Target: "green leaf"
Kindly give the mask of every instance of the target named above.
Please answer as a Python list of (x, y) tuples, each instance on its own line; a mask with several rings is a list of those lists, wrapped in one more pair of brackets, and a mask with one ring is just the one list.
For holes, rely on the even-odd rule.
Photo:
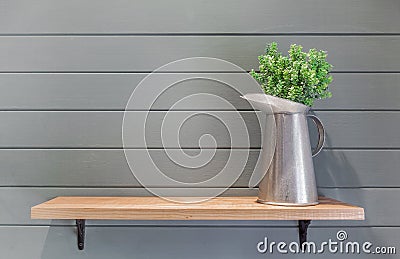
[(266, 46), (264, 54), (259, 56), (258, 59), (260, 64), (259, 68), (259, 72), (252, 70), (249, 74), (258, 81), (266, 94), (276, 96), (298, 102), (309, 106), (313, 105), (315, 99), (319, 99), (328, 98), (332, 96), (328, 89), (328, 85), (332, 82), (333, 78), (329, 73), (333, 66), (326, 61), (327, 53), (321, 50), (310, 49), (308, 53), (302, 51), (303, 47), (300, 45), (292, 44), (288, 52), (289, 56), (284, 56), (278, 50), (278, 45), (275, 41)]

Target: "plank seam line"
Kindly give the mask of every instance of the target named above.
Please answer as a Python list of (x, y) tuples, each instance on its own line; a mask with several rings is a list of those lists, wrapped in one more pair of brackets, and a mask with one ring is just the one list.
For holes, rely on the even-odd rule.
[[(0, 150), (122, 150), (120, 151), (127, 150), (157, 150), (174, 149), (195, 150), (199, 150), (199, 147), (151, 147), (111, 147), (66, 147), (31, 147), (27, 146), (23, 147), (22, 146), (8, 147), (1, 147), (0, 145)], [(324, 147), (323, 150), (335, 150), (342, 151), (340, 150), (347, 151), (399, 151), (400, 147)], [(205, 147), (201, 149), (233, 150), (261, 150), (261, 147), (251, 147), (247, 148), (241, 147), (219, 147), (215, 148), (211, 147)]]
[[(149, 109), (151, 110), (145, 109), (130, 109), (126, 110), (122, 109), (72, 109), (74, 108), (68, 109), (57, 109), (53, 108), (49, 109), (42, 108), (44, 109), (9, 108), (11, 109), (0, 109), (0, 112), (126, 112), (124, 111), (131, 112), (188, 112), (199, 111), (204, 112), (202, 111), (217, 112), (259, 112), (259, 110), (247, 109), (187, 109)], [(317, 108), (310, 111), (325, 112), (399, 112), (400, 108), (398, 109), (322, 109)]]
[[(93, 224), (87, 224), (86, 227), (101, 228), (152, 228), (156, 227), (163, 228), (261, 228), (271, 228), (275, 229), (288, 228), (286, 229), (299, 228), (295, 225), (265, 226), (267, 225), (238, 225), (234, 224), (230, 225), (215, 225), (210, 222), (210, 225), (197, 225), (189, 224), (181, 225), (179, 224), (175, 225), (171, 224), (167, 225), (150, 225), (114, 224), (105, 225)], [(323, 228), (350, 228), (354, 229), (365, 228), (400, 228), (400, 225), (362, 225), (358, 226), (352, 225), (321, 225), (317, 226), (313, 225), (310, 225), (310, 228), (316, 228), (314, 229)], [(0, 224), (0, 227), (53, 227), (68, 228), (73, 227), (76, 225), (59, 224), (61, 225), (55, 224)], [(296, 222), (296, 220), (285, 220), (285, 222)], [(265, 222), (269, 222), (269, 220), (259, 220)], [(165, 220), (165, 222), (170, 222), (173, 220)], [(278, 220), (271, 220), (272, 221), (280, 221)], [(203, 221), (202, 219), (198, 221)]]
[[(44, 71), (37, 70), (39, 71), (27, 70), (12, 70), (8, 71), (0, 71), (0, 74), (147, 74), (151, 73), (166, 74), (180, 74), (185, 73), (202, 74), (206, 73), (210, 74), (212, 73), (217, 74), (215, 73), (227, 74), (232, 73), (237, 74), (246, 73), (250, 73), (250, 70), (246, 71), (221, 71), (223, 70), (215, 71), (189, 71), (191, 70), (183, 71), (157, 71), (145, 70), (141, 71), (135, 70), (114, 70), (116, 71), (104, 70), (93, 71), (87, 70), (88, 71), (82, 70), (72, 70), (54, 71), (50, 71), (42, 70)], [(342, 70), (330, 71), (331, 74), (400, 74), (400, 70)]]
[(333, 37), (360, 37), (369, 36), (371, 37), (400, 36), (400, 32), (167, 32), (159, 33), (155, 32), (141, 33), (130, 33), (126, 32), (114, 33), (110, 32), (98, 33), (93, 33), (88, 32), (84, 33), (0, 33), (0, 37), (69, 37), (73, 36), (80, 37), (194, 37), (198, 36), (203, 37), (244, 36), (250, 37), (271, 36), (277, 36), (290, 37), (294, 36), (309, 37)]
[[(80, 185), (76, 186), (60, 185), (59, 186), (55, 185), (42, 186), (38, 185), (9, 185), (11, 186), (6, 185), (2, 185), (0, 188), (5, 189), (13, 189), (17, 188), (22, 189), (26, 188), (27, 189), (131, 189), (147, 191), (144, 187), (138, 186), (112, 186), (102, 185), (94, 186), (96, 185), (91, 186), (87, 186)], [(400, 186), (398, 187), (382, 186), (368, 186), (346, 187), (328, 187), (318, 186), (317, 188), (320, 190), (326, 189), (329, 190), (335, 189), (342, 190), (340, 189), (357, 190), (383, 189), (400, 190)], [(228, 189), (228, 191), (242, 190), (251, 191), (257, 191), (259, 188), (250, 188), (246, 186), (233, 186)], [(156, 189), (173, 189), (177, 190), (188, 189), (185, 187), (173, 187), (175, 186), (167, 187), (161, 187), (147, 186)], [(199, 189), (211, 189), (222, 188), (220, 186), (208, 187), (196, 187)], [(231, 195), (227, 195), (227, 197), (231, 197)], [(243, 195), (246, 196), (252, 196), (250, 195)], [(121, 196), (126, 196), (125, 194)]]

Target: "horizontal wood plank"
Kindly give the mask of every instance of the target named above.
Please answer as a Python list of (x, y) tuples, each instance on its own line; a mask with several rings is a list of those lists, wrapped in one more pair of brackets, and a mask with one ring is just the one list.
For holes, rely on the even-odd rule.
[(316, 174), (318, 186), (323, 187), (400, 187), (400, 180), (398, 168), (400, 168), (400, 150), (356, 150), (337, 150), (325, 150), (319, 153), (314, 159), (314, 167)]
[[(262, 91), (257, 88), (251, 88), (247, 81), (248, 77), (241, 73), (177, 73), (147, 74), (140, 73), (80, 74), (62, 74), (58, 73), (42, 74), (24, 74), (0, 74), (0, 88), (4, 93), (0, 98), (0, 109), (13, 109), (68, 110), (149, 110), (193, 110), (228, 109), (226, 104), (222, 104), (213, 96), (218, 96), (231, 103), (234, 108), (239, 109), (251, 109), (250, 105), (239, 96), (248, 93)], [(170, 87), (166, 91), (154, 93), (153, 89), (144, 89), (146, 95), (154, 98), (154, 102), (149, 108), (135, 103), (127, 107), (128, 100), (143, 79), (148, 76), (152, 77), (156, 84), (163, 84)], [(190, 102), (182, 102), (177, 106), (173, 105), (184, 98), (191, 98)], [(233, 83), (232, 87), (216, 80)], [(169, 86), (169, 81), (177, 83)], [(193, 78), (191, 80), (181, 81), (181, 80)], [(236, 92), (235, 88), (241, 92)]]
[[(154, 196), (143, 188), (37, 188), (6, 188), (0, 188), (0, 194), (2, 198), (0, 205), (1, 212), (0, 217), (0, 224), (15, 225), (27, 224), (32, 225), (75, 225), (74, 220), (32, 220), (30, 217), (30, 209), (34, 206), (56, 197), (61, 196), (125, 196), (130, 197), (135, 196)], [(328, 197), (361, 207), (365, 209), (365, 221), (319, 221), (312, 224), (315, 226), (400, 226), (400, 218), (391, 216), (399, 213), (398, 198), (399, 188), (318, 188), (319, 195)], [(295, 221), (282, 222), (278, 221), (243, 221), (236, 223), (229, 221), (220, 223), (216, 222), (194, 221), (189, 225), (216, 225), (231, 226), (237, 224), (241, 226), (292, 226), (297, 225)], [(93, 221), (89, 220), (87, 225), (146, 225), (151, 226), (176, 224), (181, 225), (189, 224), (179, 221), (175, 222), (151, 221), (114, 221)], [(231, 188), (221, 196), (227, 197), (246, 196), (257, 196), (257, 189), (239, 188)], [(168, 189), (173, 192), (172, 196), (187, 196), (190, 190), (184, 189)], [(209, 190), (204, 190), (205, 194)]]
[[(115, 149), (101, 150), (97, 149), (85, 150), (56, 150), (52, 149), (48, 150), (35, 149), (29, 150), (8, 150), (0, 150), (0, 163), (3, 169), (0, 181), (0, 186), (80, 186), (137, 187), (141, 186), (134, 176), (127, 163), (123, 150)], [(193, 168), (182, 166), (171, 160), (164, 150), (153, 150), (138, 149), (129, 151), (133, 157), (141, 157), (145, 154), (149, 153), (154, 163), (165, 175), (182, 182), (201, 182), (210, 179), (219, 173), (225, 166), (229, 159), (230, 155), (245, 157), (249, 152), (249, 158), (242, 175), (233, 186), (247, 186), (259, 154), (259, 150), (244, 150), (236, 149), (230, 150), (218, 149), (210, 161), (204, 166)], [(185, 154), (196, 155), (200, 151), (196, 149), (184, 149)], [(233, 164), (232, 168), (242, 169), (236, 160), (228, 162)], [(144, 172), (153, 173), (151, 168), (143, 168)], [(222, 187), (214, 184), (210, 183), (208, 187)]]
[(77, 197), (60, 196), (51, 200), (32, 207), (31, 214), (31, 219), (100, 219), (123, 220), (306, 220), (364, 220), (364, 210), (360, 207), (355, 206), (325, 197), (319, 197), (319, 204), (314, 206), (292, 207), (277, 206), (262, 204), (257, 202), (257, 197), (248, 196), (226, 197), (219, 197), (199, 203), (185, 203), (191, 200), (190, 196), (179, 198), (183, 203), (168, 201), (158, 197), (87, 197), (83, 196)]
[[(3, 149), (0, 152), (0, 162), (2, 169), (0, 180), (0, 186), (12, 187), (31, 186), (59, 186), (72, 187), (76, 186), (95, 187), (101, 186), (106, 187), (140, 187), (140, 183), (136, 180), (127, 164), (123, 150), (112, 149)], [(400, 167), (400, 150), (324, 150), (314, 158), (314, 166), (319, 187), (400, 187), (400, 179), (397, 174)], [(185, 182), (200, 182), (215, 176), (226, 164), (231, 153), (240, 156), (245, 156), (249, 151), (249, 158), (240, 177), (233, 186), (238, 187), (247, 187), (259, 155), (259, 150), (242, 150), (238, 149), (228, 150), (221, 149), (217, 150), (212, 160), (207, 164), (198, 168), (191, 168), (179, 166), (168, 158), (164, 150), (153, 150), (135, 149), (129, 151), (135, 156), (140, 157), (142, 153), (149, 152), (155, 164), (166, 176)], [(185, 149), (186, 154), (197, 154), (199, 150), (193, 149)], [(231, 161), (238, 170), (242, 167), (238, 161)], [(217, 185), (211, 185), (208, 187), (222, 187)]]
[[(286, 51), (290, 44), (296, 43), (303, 45), (305, 49), (314, 48), (326, 50), (329, 54), (328, 61), (332, 63), (335, 71), (367, 71), (396, 72), (400, 71), (400, 54), (397, 50), (400, 42), (400, 36), (387, 36), (383, 37), (365, 36), (353, 36), (349, 37), (329, 36), (324, 37), (320, 36), (305, 37), (297, 36), (198, 36), (142, 36), (108, 37), (95, 36), (91, 37), (69, 37), (65, 36), (49, 37), (16, 37), (10, 36), (1, 38), (0, 45), (0, 72), (80, 72), (84, 71), (91, 72), (118, 72), (152, 71), (170, 62), (185, 58), (196, 57), (209, 57), (223, 59), (233, 63), (246, 70), (257, 69), (259, 65), (257, 57), (263, 52), (266, 43), (274, 41), (279, 43), (282, 51)], [(220, 65), (199, 67), (197, 63), (187, 64), (171, 69), (177, 71), (207, 71), (211, 72), (232, 71), (232, 69)], [(168, 66), (164, 71), (171, 71)]]
[[(149, 75), (140, 73), (97, 73), (93, 74), (77, 73), (43, 73), (36, 74), (28, 73), (16, 74), (2, 73), (0, 77), (0, 110), (122, 110), (129, 109), (144, 110), (149, 108), (144, 106), (126, 107), (130, 96), (142, 79)], [(176, 77), (176, 81), (186, 78), (191, 78), (200, 76), (208, 78), (217, 78), (224, 81), (235, 82), (234, 86), (239, 89), (241, 93), (237, 92), (231, 87), (213, 80), (187, 80), (174, 85), (159, 95), (150, 109), (155, 110), (217, 110), (221, 109), (226, 110), (227, 106), (223, 105), (210, 95), (214, 95), (223, 98), (232, 104), (234, 108), (241, 110), (252, 108), (240, 95), (256, 91), (260, 89), (251, 89), (249, 85), (241, 82), (244, 75), (233, 73), (186, 73), (182, 74), (166, 73), (156, 75), (162, 81), (168, 78)], [(333, 98), (317, 101), (313, 108), (320, 110), (347, 110), (351, 109), (396, 110), (400, 110), (400, 74), (386, 73), (351, 73), (347, 74), (333, 74), (334, 80), (330, 87)], [(184, 102), (177, 106), (172, 105), (185, 97), (200, 93), (201, 95), (191, 99), (190, 103)]]
[[(334, 148), (395, 148), (400, 147), (400, 138), (396, 137), (398, 135), (395, 128), (400, 117), (400, 112), (365, 112), (361, 111), (357, 112), (321, 112), (323, 111), (314, 113), (320, 118), (324, 125), (326, 130), (326, 138), (325, 147)], [(317, 135), (315, 127), (310, 126), (310, 135), (314, 143)]]
[[(307, 0), (300, 5), (294, 0), (286, 1), (272, 0), (268, 1), (254, 0), (243, 2), (234, 2), (227, 0), (219, 0), (215, 2), (174, 0), (163, 3), (154, 0), (148, 1), (132, 1), (119, 0), (111, 2), (104, 0), (93, 0), (82, 2), (78, 0), (62, 1), (41, 0), (34, 3), (28, 0), (20, 1), (7, 0), (2, 2), (2, 17), (0, 25), (0, 33), (107, 33), (256, 33), (299, 33), (308, 32), (327, 33), (381, 32), (399, 33), (399, 21), (398, 14), (399, 4), (395, 1), (384, 1), (378, 5), (372, 0), (355, 0), (350, 3), (344, 0), (329, 1)], [(304, 14), (308, 14), (313, 9), (312, 19)]]
[[(0, 147), (6, 148), (122, 148), (122, 133), (123, 112), (11, 112), (0, 112), (0, 136)], [(217, 111), (203, 112), (199, 111), (189, 112), (168, 112), (168, 119), (164, 119), (167, 112), (139, 112), (127, 112), (131, 125), (127, 127), (132, 130), (132, 138), (124, 147), (131, 148), (168, 148), (172, 147), (193, 148), (199, 148), (199, 138), (205, 134), (210, 134), (216, 139), (217, 147), (232, 147), (249, 148), (247, 141), (243, 136), (236, 138), (229, 134), (227, 125), (233, 129), (239, 129), (244, 121), (246, 126), (250, 139), (250, 147), (256, 148), (260, 146), (260, 133), (259, 122), (255, 112), (223, 112)], [(326, 128), (327, 140), (324, 147), (333, 148), (400, 148), (400, 141), (396, 125), (400, 117), (400, 112), (391, 112), (387, 111), (377, 112), (342, 112), (320, 111), (315, 114), (320, 117)], [(179, 135), (181, 144), (162, 144), (161, 137), (161, 125), (167, 121), (180, 125), (184, 116), (198, 114), (183, 122)], [(314, 141), (317, 135), (315, 127), (310, 124), (310, 136)], [(206, 142), (202, 147), (214, 147), (213, 143)]]
[(332, 93), (332, 97), (328, 99), (318, 100), (314, 104), (313, 109), (324, 110), (349, 110), (353, 109), (364, 110), (400, 110), (400, 102), (398, 101), (400, 98), (400, 74), (384, 73), (373, 73), (369, 74), (357, 73), (352, 73), (350, 74), (332, 74), (333, 78), (333, 81), (329, 88)]
[[(228, 112), (212, 111), (202, 112), (192, 111), (190, 112), (126, 112), (124, 121), (124, 112), (0, 112), (0, 120), (4, 120), (0, 127), (0, 134), (4, 134), (0, 140), (0, 147), (78, 147), (82, 148), (89, 147), (98, 147), (119, 148), (123, 147), (122, 136), (123, 122), (125, 133), (125, 147), (155, 148), (160, 147), (199, 147), (199, 140), (205, 134), (209, 134), (214, 137), (217, 147), (255, 147), (260, 146), (260, 126), (255, 112)], [(179, 135), (181, 143), (164, 144), (167, 139), (161, 140), (161, 133), (166, 134), (171, 131), (169, 125), (181, 125)], [(244, 135), (230, 135), (233, 129), (240, 130)], [(214, 142), (203, 142), (202, 147), (214, 147)], [(249, 140), (244, 138), (245, 134), (249, 134)]]

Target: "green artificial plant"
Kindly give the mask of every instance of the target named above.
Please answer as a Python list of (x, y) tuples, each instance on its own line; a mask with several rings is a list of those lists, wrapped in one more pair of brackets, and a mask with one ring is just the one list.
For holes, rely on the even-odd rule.
[(291, 45), (288, 52), (290, 56), (283, 56), (278, 50), (278, 44), (275, 42), (268, 44), (265, 50), (265, 54), (258, 57), (260, 65), (259, 72), (251, 71), (250, 73), (259, 83), (266, 94), (286, 99), (304, 104), (308, 106), (312, 106), (315, 99), (322, 99), (331, 97), (331, 93), (328, 89), (328, 85), (332, 82), (332, 76), (328, 75), (332, 67), (326, 60), (327, 55), (325, 51), (318, 51), (315, 49), (310, 49), (308, 53), (302, 51), (303, 47), (295, 44)]

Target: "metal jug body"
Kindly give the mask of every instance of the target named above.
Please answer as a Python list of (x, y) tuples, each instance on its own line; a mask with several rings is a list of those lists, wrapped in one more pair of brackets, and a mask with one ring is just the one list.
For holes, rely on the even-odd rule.
[[(305, 206), (318, 204), (318, 197), (312, 157), (318, 154), (321, 150), (323, 146), (325, 138), (325, 132), (322, 123), (316, 116), (308, 114), (310, 107), (303, 104), (284, 99), (277, 97), (264, 94), (248, 94), (242, 97), (247, 100), (256, 108), (274, 117), (276, 128), (275, 148), (273, 158), (270, 165), (259, 184), (258, 202), (275, 205), (298, 206)], [(317, 147), (312, 151), (310, 141), (307, 120), (309, 117), (317, 126), (319, 135)], [(263, 152), (261, 151), (260, 159), (263, 159)]]
[(264, 203), (276, 205), (297, 206), (305, 206), (318, 204), (318, 197), (311, 150), (306, 113), (274, 113), (276, 128), (276, 143), (274, 155), (270, 167), (259, 185), (258, 201)]

